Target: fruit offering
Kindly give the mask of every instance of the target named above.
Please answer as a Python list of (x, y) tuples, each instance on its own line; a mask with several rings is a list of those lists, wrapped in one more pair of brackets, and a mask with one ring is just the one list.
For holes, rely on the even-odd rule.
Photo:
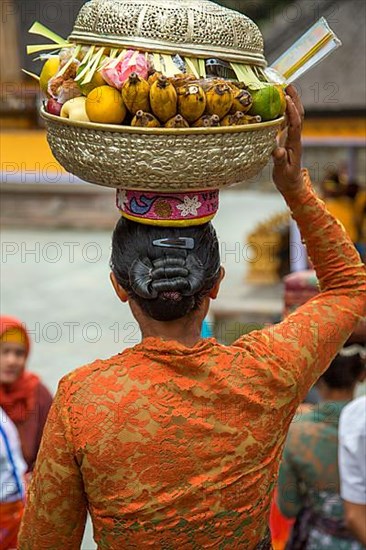
[[(206, 60), (115, 48), (70, 44), (63, 40), (59, 55), (47, 55), (39, 80), (41, 91), (45, 97), (44, 108), (48, 113), (76, 121), (106, 124), (128, 125), (141, 128), (179, 128), (200, 127), (239, 126), (273, 120), (284, 114), (286, 103), (283, 87), (269, 81), (264, 71), (259, 67), (232, 63), (225, 78), (210, 73), (211, 63)], [(37, 26), (38, 34), (47, 32)], [(35, 52), (37, 48), (32, 46), (30, 51)]]

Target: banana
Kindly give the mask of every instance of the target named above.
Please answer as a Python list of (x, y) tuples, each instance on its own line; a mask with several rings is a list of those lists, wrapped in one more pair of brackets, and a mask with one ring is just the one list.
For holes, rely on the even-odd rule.
[(178, 89), (177, 93), (178, 95), (178, 111), (189, 123), (193, 123), (202, 116), (206, 108), (206, 96), (203, 90), (200, 86), (191, 84)]
[(136, 114), (140, 110), (147, 112), (150, 110), (149, 100), (150, 90), (150, 86), (147, 81), (134, 72), (130, 75), (129, 79), (125, 82), (122, 88), (122, 97), (125, 104), (127, 108), (132, 114)]
[(248, 115), (247, 116), (245, 113), (243, 122), (240, 124), (252, 124), (259, 123), (262, 121), (262, 117), (259, 115), (252, 116)]
[(179, 114), (169, 120), (165, 125), (166, 128), (188, 128), (189, 126), (188, 122)]
[(221, 122), (222, 127), (223, 126), (233, 126), (240, 125), (245, 123), (244, 120), (245, 116), (243, 112), (239, 111), (238, 111), (234, 114), (230, 114), (223, 118)]
[(212, 115), (214, 114), (218, 115), (220, 119), (224, 118), (226, 114), (230, 111), (233, 103), (234, 95), (232, 90), (228, 84), (223, 83), (213, 85), (206, 91), (206, 99), (207, 103), (206, 108), (207, 113)]
[(193, 124), (194, 127), (215, 127), (220, 126), (220, 120), (219, 116), (215, 115), (204, 115)]
[(230, 114), (234, 114), (238, 111), (240, 111), (244, 113), (248, 112), (252, 105), (252, 97), (250, 93), (246, 90), (238, 90), (234, 97), (233, 103), (230, 112)]
[(182, 87), (187, 85), (196, 80), (195, 76), (191, 74), (180, 73), (169, 79), (170, 81), (177, 90)]
[(157, 71), (155, 72), (149, 76), (148, 81), (149, 85), (152, 86), (152, 85), (162, 74), (163, 73)]
[(145, 112), (141, 110), (138, 110), (134, 118), (132, 119), (131, 126), (138, 127), (160, 127), (161, 125), (159, 121), (150, 113)]
[(233, 91), (235, 95), (241, 89), (238, 86), (239, 83), (237, 82), (230, 81), (226, 81), (226, 85), (227, 83)]
[(173, 85), (169, 82), (168, 78), (162, 75), (152, 84), (150, 91), (150, 101), (152, 110), (155, 116), (163, 123), (165, 123), (177, 114), (177, 93)]

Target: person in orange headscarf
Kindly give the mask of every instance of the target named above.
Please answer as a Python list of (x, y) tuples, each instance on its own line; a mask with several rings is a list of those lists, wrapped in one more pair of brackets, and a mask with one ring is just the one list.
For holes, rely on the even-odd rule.
[(43, 430), (52, 401), (52, 396), (36, 374), (26, 371), (26, 363), (30, 349), (30, 341), (29, 336), (23, 324), (15, 318), (1, 315), (0, 320), (0, 406), (16, 426), (20, 437), (22, 452), (27, 465), (28, 472), (32, 471), (40, 444)]

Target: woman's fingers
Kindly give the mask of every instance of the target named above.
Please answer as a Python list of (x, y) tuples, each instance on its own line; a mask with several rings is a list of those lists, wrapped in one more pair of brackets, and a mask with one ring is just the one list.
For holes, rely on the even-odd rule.
[(296, 89), (293, 85), (290, 84), (286, 89), (286, 94), (290, 96), (299, 114), (300, 114), (301, 120), (303, 122), (305, 114), (304, 108)]
[(301, 118), (299, 113), (296, 107), (291, 98), (287, 96), (286, 98), (287, 102), (288, 131), (287, 140), (285, 145), (287, 149), (291, 149), (297, 154), (301, 155)]
[(277, 147), (273, 152), (272, 154), (274, 165), (277, 166), (283, 165), (287, 163), (287, 152), (285, 148), (281, 147)]

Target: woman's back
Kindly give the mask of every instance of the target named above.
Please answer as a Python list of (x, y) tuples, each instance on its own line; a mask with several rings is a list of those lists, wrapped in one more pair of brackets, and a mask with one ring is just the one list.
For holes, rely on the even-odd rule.
[[(67, 417), (72, 435), (65, 446), (61, 441), (42, 452), (58, 462), (69, 460), (62, 455), (72, 443), (94, 525), (96, 539), (101, 548), (110, 547), (123, 536), (127, 548), (156, 547), (170, 547), (168, 541), (175, 540), (175, 548), (219, 546), (252, 548), (267, 535), (267, 522), (262, 512), (268, 508), (274, 484), (283, 437), (297, 402), (292, 376), (269, 356), (266, 362), (255, 357), (255, 343), (250, 351), (245, 349), (244, 340), (231, 347), (220, 346), (214, 339), (203, 340), (192, 349), (151, 337), (140, 344), (106, 361), (99, 361), (77, 370), (66, 378), (61, 385), (63, 405), (58, 421), (64, 424)], [(48, 489), (45, 476), (44, 485), (45, 497), (55, 502), (68, 490), (67, 481), (54, 488)], [(77, 509), (77, 501), (70, 505)]]

